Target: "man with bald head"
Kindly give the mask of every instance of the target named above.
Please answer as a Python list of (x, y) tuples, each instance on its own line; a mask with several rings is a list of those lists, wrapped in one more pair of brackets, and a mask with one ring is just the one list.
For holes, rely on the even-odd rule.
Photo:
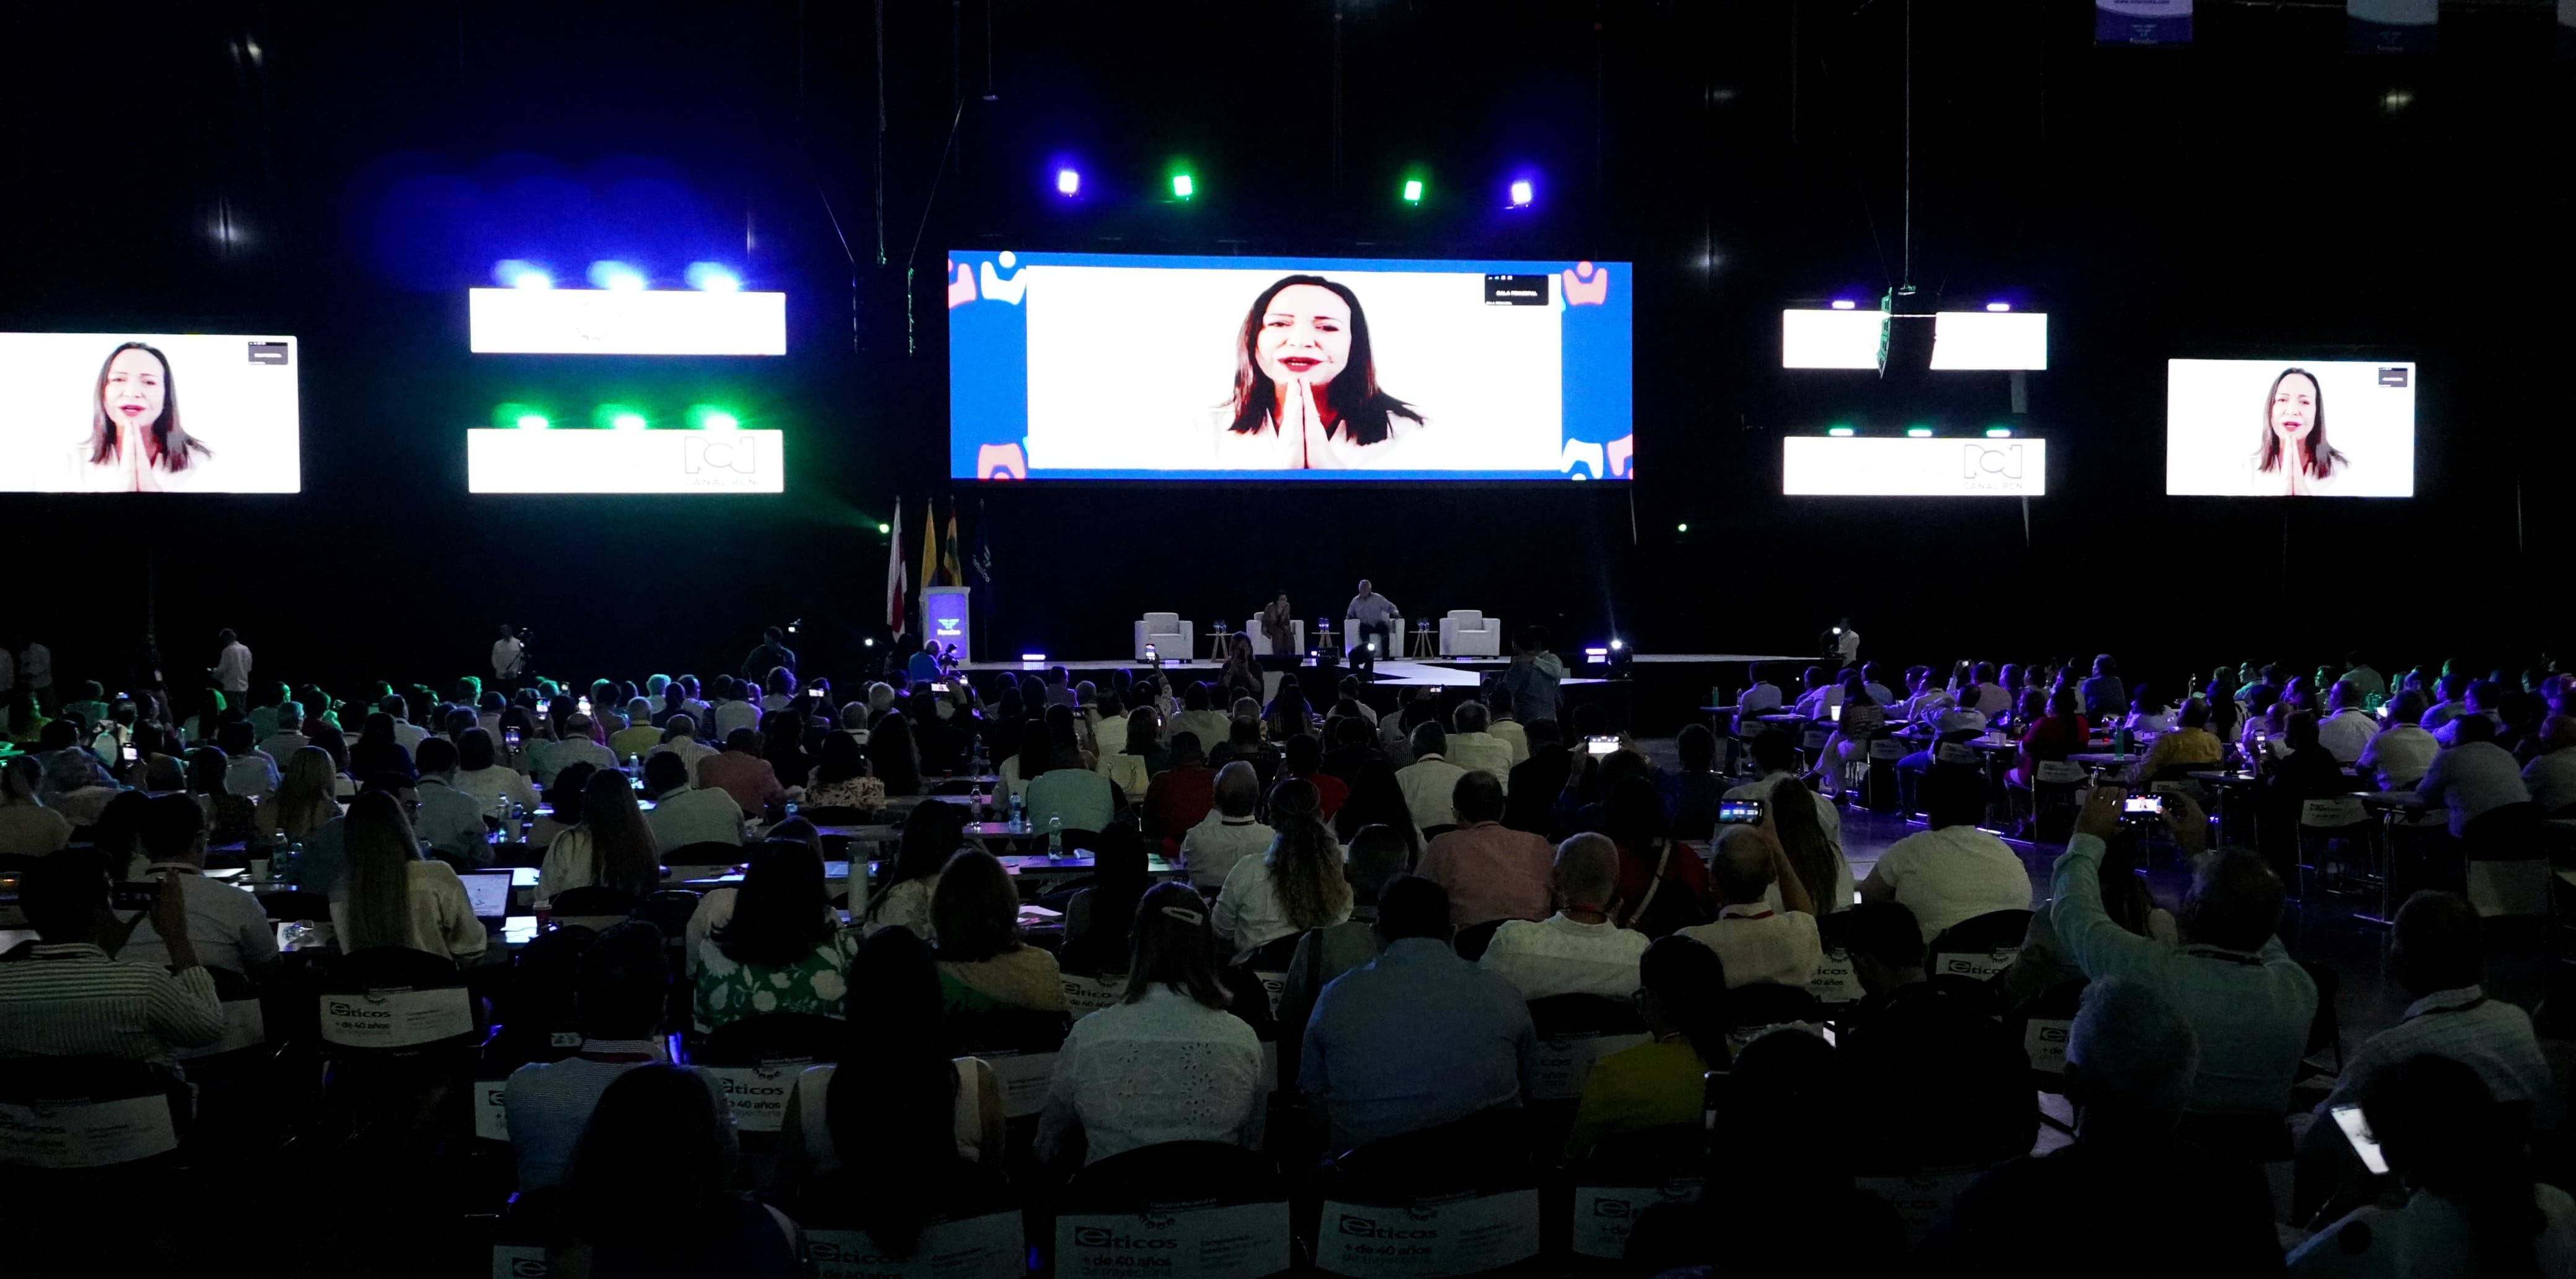
[[(1730, 988), (1763, 982), (1805, 988), (1824, 958), (1811, 897), (1787, 860), (1767, 818), (1721, 845), (1711, 864), (1712, 885), (1723, 904), (1718, 918), (1710, 923), (1677, 931), (1715, 950), (1723, 962)], [(1768, 892), (1776, 883), (1784, 908), (1775, 912), (1767, 905)]]
[(1607, 836), (1587, 833), (1575, 836), (1556, 847), (1552, 867), (1554, 890), (1563, 908), (1543, 921), (1511, 920), (1498, 927), (1479, 962), (1480, 966), (1507, 979), (1527, 1001), (1563, 994), (1586, 994), (1627, 1000), (1638, 989), (1640, 960), (1650, 941), (1644, 934), (1616, 926), (1607, 911), (1617, 883), (1618, 850)]

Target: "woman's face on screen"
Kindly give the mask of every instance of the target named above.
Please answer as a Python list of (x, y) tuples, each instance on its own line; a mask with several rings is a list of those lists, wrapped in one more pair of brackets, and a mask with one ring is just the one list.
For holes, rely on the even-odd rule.
[(164, 406), (166, 373), (160, 361), (147, 351), (138, 348), (119, 351), (110, 363), (102, 396), (102, 408), (112, 423), (138, 428), (147, 426), (160, 418)]
[(1254, 353), (1260, 369), (1276, 383), (1302, 382), (1314, 385), (1329, 383), (1344, 367), (1350, 355), (1350, 307), (1336, 292), (1313, 285), (1294, 285), (1278, 291), (1265, 310)]
[(2292, 375), (2283, 378), (2275, 389), (2270, 409), (2270, 427), (2286, 444), (2299, 442), (2312, 430), (2316, 419), (2317, 389), (2313, 380), (2304, 375)]

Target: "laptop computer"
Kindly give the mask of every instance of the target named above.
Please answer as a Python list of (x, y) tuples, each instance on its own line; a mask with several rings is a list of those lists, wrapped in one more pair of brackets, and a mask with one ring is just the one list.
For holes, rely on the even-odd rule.
[(458, 872), (474, 914), (489, 934), (498, 935), (508, 918), (513, 877), (510, 868)]

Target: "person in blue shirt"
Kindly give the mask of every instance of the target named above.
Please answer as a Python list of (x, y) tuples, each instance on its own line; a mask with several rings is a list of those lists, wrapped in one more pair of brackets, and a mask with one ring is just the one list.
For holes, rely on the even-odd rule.
[(1389, 880), (1379, 897), (1375, 931), (1383, 946), (1379, 958), (1343, 974), (1325, 987), (1306, 1026), (1298, 1085), (1317, 1100), (1329, 1124), (1334, 1150), (1348, 1150), (1403, 1134), (1443, 1126), (1498, 1107), (1517, 1107), (1531, 1075), (1537, 1040), (1527, 1006), (1510, 982), (1455, 955), (1448, 893), (1435, 881), (1407, 874)]
[(938, 653), (938, 645), (936, 640), (925, 641), (922, 649), (912, 654), (907, 661), (906, 673), (908, 681), (917, 686), (942, 681), (945, 677)]

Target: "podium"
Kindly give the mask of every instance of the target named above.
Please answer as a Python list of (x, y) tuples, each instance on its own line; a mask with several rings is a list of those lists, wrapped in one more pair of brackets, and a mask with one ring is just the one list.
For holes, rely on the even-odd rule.
[(959, 662), (975, 661), (971, 638), (970, 611), (971, 586), (935, 586), (922, 589), (921, 604), (926, 637), (939, 643), (943, 649), (952, 644), (956, 646)]

